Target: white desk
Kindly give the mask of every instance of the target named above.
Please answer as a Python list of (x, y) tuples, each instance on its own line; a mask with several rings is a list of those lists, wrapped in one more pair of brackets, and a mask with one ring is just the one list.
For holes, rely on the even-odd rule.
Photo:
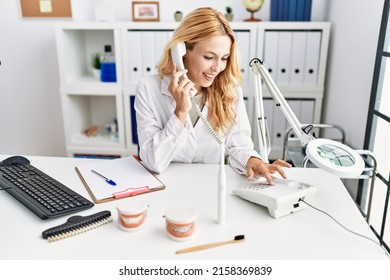
[[(217, 225), (217, 165), (183, 164), (172, 164), (167, 171), (158, 176), (166, 186), (165, 190), (97, 205), (77, 215), (88, 215), (104, 210), (110, 210), (114, 219), (113, 222), (82, 234), (51, 243), (41, 237), (42, 231), (65, 222), (71, 215), (51, 220), (42, 221), (5, 191), (0, 191), (0, 227), (0, 259), (6, 260), (31, 259), (47, 260), (78, 259), (100, 260), (107, 259), (119, 260), (142, 259), (180, 260), (193, 259), (204, 260), (221, 259), (255, 259), (274, 260), (305, 259), (322, 260), (345, 259), (388, 259), (382, 248), (370, 241), (352, 234), (343, 229), (327, 216), (311, 208), (277, 219), (272, 218), (264, 207), (247, 202), (231, 194), (232, 188), (246, 183), (246, 178), (237, 174), (227, 165), (227, 212), (226, 225)], [(350, 229), (376, 240), (374, 235), (359, 212), (350, 196), (339, 179), (319, 169), (307, 169), (294, 168), (286, 170), (289, 178), (317, 185), (317, 192), (305, 200), (334, 216), (337, 220)], [(88, 193), (74, 170), (74, 166), (91, 161), (86, 159), (43, 157), (27, 156), (32, 164), (88, 198)], [(195, 207), (197, 211), (197, 232), (192, 240), (184, 242), (176, 242), (168, 238), (165, 233), (165, 221), (162, 217), (166, 209)], [(148, 223), (142, 230), (135, 232), (124, 232), (117, 227), (116, 205), (129, 204), (137, 200), (144, 200), (150, 205)], [(237, 234), (245, 234), (246, 242), (192, 253), (176, 255), (174, 251), (186, 247), (206, 243), (233, 239)], [(3, 155), (0, 160), (8, 157)]]

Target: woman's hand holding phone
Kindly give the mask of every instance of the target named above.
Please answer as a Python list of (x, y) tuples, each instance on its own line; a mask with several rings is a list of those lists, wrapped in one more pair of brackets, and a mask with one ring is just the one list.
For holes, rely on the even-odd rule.
[(176, 102), (176, 108), (174, 112), (180, 121), (184, 124), (187, 116), (189, 112), (192, 107), (192, 103), (190, 98), (190, 94), (191, 89), (195, 86), (193, 82), (186, 77), (187, 70), (177, 70), (177, 66), (178, 65), (174, 64), (174, 68), (172, 72), (172, 76), (171, 81), (168, 87), (168, 89), (172, 95)]

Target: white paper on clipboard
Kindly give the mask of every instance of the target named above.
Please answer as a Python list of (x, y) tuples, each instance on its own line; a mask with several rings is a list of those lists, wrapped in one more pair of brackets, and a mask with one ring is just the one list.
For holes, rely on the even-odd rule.
[[(149, 187), (150, 191), (153, 191), (166, 188), (161, 181), (160, 181), (136, 159), (131, 156), (116, 159), (99, 161), (91, 163), (82, 164), (76, 167), (76, 170), (83, 182), (95, 203), (104, 202), (104, 201), (114, 199), (113, 193), (124, 191), (131, 188), (138, 188), (146, 186)], [(110, 185), (102, 178), (92, 172), (91, 169), (114, 181), (117, 184), (114, 186)]]

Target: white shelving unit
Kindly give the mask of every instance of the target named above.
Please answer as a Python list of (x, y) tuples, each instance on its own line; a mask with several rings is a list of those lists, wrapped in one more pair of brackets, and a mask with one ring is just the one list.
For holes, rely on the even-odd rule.
[[(71, 22), (62, 25), (56, 29), (57, 50), (61, 85), (60, 90), (63, 112), (67, 152), (69, 156), (122, 156), (128, 154), (125, 142), (125, 135), (123, 105), (122, 50), (120, 29), (117, 24), (101, 23), (75, 23)], [(116, 82), (102, 82), (93, 77), (90, 65), (90, 60), (93, 53), (104, 51), (104, 45), (111, 45), (116, 56)], [(85, 131), (96, 125), (99, 131), (95, 136), (86, 136)], [(105, 128), (111, 124), (115, 124), (114, 132), (110, 132)]]
[[(165, 45), (178, 25), (176, 22), (113, 22), (109, 23), (95, 22), (67, 22), (57, 26), (56, 35), (60, 77), (60, 92), (62, 101), (67, 152), (69, 156), (125, 156), (138, 153), (134, 126), (135, 122), (132, 101), (134, 97), (136, 84), (142, 76), (155, 73), (155, 66), (159, 59)], [(231, 22), (236, 35), (241, 58), (242, 71), (245, 78), (243, 88), (251, 124), (254, 125), (253, 78), (249, 62), (254, 57), (265, 59), (267, 44), (267, 34), (285, 32), (306, 32), (317, 32), (320, 36), (320, 49), (317, 55), (317, 66), (313, 71), (317, 81), (310, 85), (299, 85), (285, 84), (279, 88), (295, 109), (298, 117), (307, 122), (320, 122), (330, 25), (326, 23), (270, 22), (250, 23), (246, 22)], [(92, 53), (101, 52), (108, 43), (112, 46), (115, 54), (117, 81), (108, 83), (95, 79), (89, 66)], [(266, 101), (270, 129), (275, 137), (270, 158), (281, 158), (282, 143), (287, 124), (278, 119), (278, 113), (271, 100)], [(106, 127), (116, 123), (116, 132), (87, 137), (84, 131), (93, 126)], [(278, 49), (274, 47), (274, 52), (278, 53)], [(269, 96), (265, 88), (265, 96)], [(256, 144), (256, 135), (253, 136)]]

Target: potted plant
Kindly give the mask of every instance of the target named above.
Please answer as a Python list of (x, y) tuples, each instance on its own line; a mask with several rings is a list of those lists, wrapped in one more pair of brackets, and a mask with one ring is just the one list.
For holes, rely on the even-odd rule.
[(174, 18), (176, 22), (180, 22), (182, 19), (183, 15), (181, 11), (176, 11), (174, 14)]
[(91, 63), (92, 71), (93, 75), (95, 78), (100, 80), (100, 76), (101, 62), (101, 54), (99, 53), (93, 53), (91, 56)]
[(233, 15), (232, 8), (229, 6), (228, 5), (225, 9), (226, 12), (225, 17), (229, 22), (233, 20)]

